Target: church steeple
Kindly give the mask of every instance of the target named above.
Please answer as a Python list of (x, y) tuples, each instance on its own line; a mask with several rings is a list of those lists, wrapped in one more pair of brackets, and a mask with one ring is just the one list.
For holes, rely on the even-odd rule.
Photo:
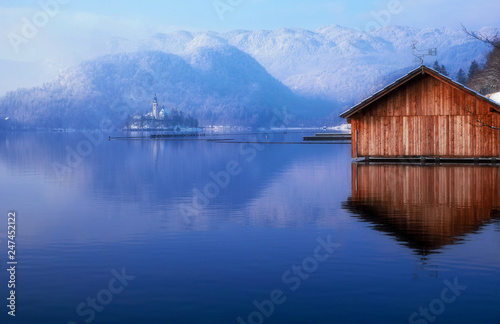
[(153, 109), (153, 111), (152, 111), (154, 119), (158, 119), (158, 103), (157, 96), (156, 93), (152, 103)]

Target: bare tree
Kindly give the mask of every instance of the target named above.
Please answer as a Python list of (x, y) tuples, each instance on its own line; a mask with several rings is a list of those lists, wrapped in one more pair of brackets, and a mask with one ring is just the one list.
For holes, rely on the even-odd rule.
[(500, 130), (500, 127), (495, 126), (488, 123), (484, 121), (484, 115), (480, 117), (475, 114), (469, 109), (465, 107), (461, 106), (458, 106), (467, 112), (472, 118), (474, 121), (474, 123), (470, 122), (468, 123), (475, 127), (485, 127), (490, 128), (496, 130)]
[(480, 32), (474, 32), (469, 30), (462, 24), (461, 24), (463, 31), (468, 35), (480, 41), (491, 45), (495, 47), (496, 48), (500, 49), (500, 38), (498, 34), (498, 32), (492, 37), (487, 36)]

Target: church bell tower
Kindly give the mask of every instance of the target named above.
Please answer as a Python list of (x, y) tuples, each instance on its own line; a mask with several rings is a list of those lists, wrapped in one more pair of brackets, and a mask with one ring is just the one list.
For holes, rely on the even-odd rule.
[(153, 111), (152, 111), (154, 119), (158, 119), (158, 103), (157, 96), (156, 93), (152, 103)]

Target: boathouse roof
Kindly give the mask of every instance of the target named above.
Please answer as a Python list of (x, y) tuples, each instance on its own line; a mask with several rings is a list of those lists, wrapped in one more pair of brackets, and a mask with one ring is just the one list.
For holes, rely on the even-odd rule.
[(391, 92), (414, 79), (421, 75), (429, 75), (441, 81), (449, 84), (453, 87), (457, 88), (491, 105), (500, 111), (500, 104), (481, 94), (459, 83), (429, 67), (422, 65), (397, 80), (363, 101), (341, 114), (340, 117), (348, 119), (374, 102), (380, 99)]

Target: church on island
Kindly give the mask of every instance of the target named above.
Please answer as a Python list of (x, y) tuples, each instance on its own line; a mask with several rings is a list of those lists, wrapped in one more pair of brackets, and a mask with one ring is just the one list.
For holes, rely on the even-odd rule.
[(169, 118), (171, 114), (170, 111), (165, 109), (164, 105), (160, 111), (159, 110), (159, 106), (158, 101), (156, 93), (152, 102), (152, 112), (148, 113), (146, 116), (152, 117), (152, 119), (159, 120), (164, 120), (165, 118)]
[(128, 119), (124, 128), (124, 130), (142, 131), (163, 130), (171, 130), (187, 128), (198, 128), (198, 120), (190, 115), (185, 114), (181, 111), (175, 109), (169, 110), (164, 106), (160, 110), (160, 106), (156, 93), (151, 103), (152, 108), (146, 115), (136, 115)]

